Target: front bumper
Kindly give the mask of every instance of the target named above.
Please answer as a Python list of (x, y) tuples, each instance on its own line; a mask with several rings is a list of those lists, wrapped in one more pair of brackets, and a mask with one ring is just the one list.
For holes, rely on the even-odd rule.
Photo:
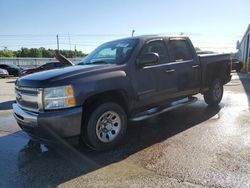
[(64, 138), (72, 137), (80, 135), (81, 128), (82, 114), (82, 107), (78, 107), (66, 109), (56, 111), (52, 111), (40, 113), (35, 113), (24, 110), (20, 108), (18, 104), (14, 103), (13, 106), (14, 116), (18, 124), (21, 128), (23, 130), (31, 137), (36, 140), (43, 142), (60, 142), (61, 139)]

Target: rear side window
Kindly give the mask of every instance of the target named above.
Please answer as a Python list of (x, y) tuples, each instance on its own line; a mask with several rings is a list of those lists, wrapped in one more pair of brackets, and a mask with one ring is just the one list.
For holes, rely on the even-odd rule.
[(160, 41), (154, 41), (150, 42), (144, 46), (142, 51), (140, 55), (152, 52), (155, 53), (157, 53), (159, 56), (159, 63), (166, 63), (168, 59), (168, 56), (167, 51), (165, 45), (163, 41), (159, 40)]
[(191, 48), (190, 48), (185, 40), (170, 40), (168, 44), (168, 48), (171, 60), (172, 61), (182, 61), (191, 60), (193, 59), (192, 54)]

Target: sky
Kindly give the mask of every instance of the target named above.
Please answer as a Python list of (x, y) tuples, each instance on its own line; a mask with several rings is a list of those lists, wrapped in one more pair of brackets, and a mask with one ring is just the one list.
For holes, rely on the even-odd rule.
[(250, 0), (190, 0), (186, 1), (182, 0), (99, 0), (0, 0), (0, 49), (6, 48), (16, 50), (25, 47), (31, 48), (42, 47), (56, 49), (56, 36), (58, 33), (60, 45), (60, 49), (76, 49), (88, 53), (104, 42), (125, 37), (131, 36), (132, 30), (135, 30), (135, 35), (158, 34), (177, 35), (181, 33), (190, 37), (196, 47), (200, 47), (203, 50), (209, 50), (219, 52), (236, 52), (236, 42), (241, 39), (250, 23)]

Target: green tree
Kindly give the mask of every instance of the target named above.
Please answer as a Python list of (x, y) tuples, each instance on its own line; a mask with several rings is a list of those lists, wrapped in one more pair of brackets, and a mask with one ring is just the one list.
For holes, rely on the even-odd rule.
[(39, 48), (31, 48), (29, 51), (29, 57), (34, 57), (41, 58), (42, 56), (42, 50)]
[(4, 50), (1, 50), (0, 53), (0, 57), (15, 57), (15, 53), (12, 52), (14, 51), (8, 50), (5, 46)]
[[(47, 58), (51, 58), (55, 57), (55, 54), (56, 50), (50, 49), (46, 49), (43, 47), (39, 47), (41, 48), (21, 48), (20, 50), (14, 51), (8, 50), (6, 47), (4, 50), (0, 50), (0, 57), (16, 57), (14, 56), (21, 57), (33, 57), (40, 58), (42, 57)], [(66, 57), (68, 58), (79, 57), (83, 57), (87, 55), (82, 52), (83, 51), (61, 50), (60, 49), (60, 53)]]
[(20, 48), (22, 49), (18, 51), (17, 54), (18, 57), (29, 57), (30, 53), (29, 55), (29, 49), (27, 48)]

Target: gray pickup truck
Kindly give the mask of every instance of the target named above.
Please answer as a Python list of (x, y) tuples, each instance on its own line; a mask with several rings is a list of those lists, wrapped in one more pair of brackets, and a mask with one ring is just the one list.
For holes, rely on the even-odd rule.
[(204, 95), (205, 102), (209, 105), (219, 105), (223, 95), (223, 85), (231, 80), (230, 69), (230, 54), (225, 54), (197, 56), (193, 46), (189, 38), (180, 36), (176, 37), (160, 36), (142, 36), (122, 39), (109, 42), (102, 45), (89, 54), (79, 65), (36, 73), (19, 78), (15, 83), (16, 101), (13, 105), (14, 115), (20, 127), (33, 139), (44, 143), (61, 141), (63, 139), (77, 136), (87, 145), (95, 150), (105, 150), (115, 147), (125, 135), (128, 121), (140, 121), (165, 112), (175, 108), (195, 102), (197, 98), (193, 96), (199, 93)]

